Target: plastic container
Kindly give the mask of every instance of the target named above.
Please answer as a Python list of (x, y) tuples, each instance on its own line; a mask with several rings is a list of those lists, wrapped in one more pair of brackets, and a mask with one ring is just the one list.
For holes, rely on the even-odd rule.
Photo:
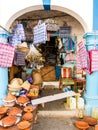
[(96, 119), (98, 120), (98, 108), (92, 108), (92, 111), (91, 116)]
[(72, 97), (68, 97), (67, 100), (67, 107), (70, 109), (76, 109), (76, 98)]
[(84, 109), (84, 99), (80, 97), (77, 102), (76, 105), (77, 103), (77, 108), (80, 109)]

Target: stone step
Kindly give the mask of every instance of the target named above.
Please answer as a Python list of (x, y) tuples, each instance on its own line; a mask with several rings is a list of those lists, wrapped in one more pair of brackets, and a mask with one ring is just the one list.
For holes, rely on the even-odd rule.
[(78, 115), (78, 111), (76, 110), (72, 110), (58, 111), (44, 111), (40, 110), (42, 111), (38, 111), (38, 116), (43, 116), (48, 117), (46, 116), (51, 117), (58, 117), (62, 116), (67, 117), (77, 117)]

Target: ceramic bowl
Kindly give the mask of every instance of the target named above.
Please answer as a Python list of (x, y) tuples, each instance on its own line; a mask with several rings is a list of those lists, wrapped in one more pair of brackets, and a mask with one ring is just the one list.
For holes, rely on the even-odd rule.
[(95, 125), (95, 130), (98, 130), (98, 125)]
[(88, 128), (89, 128), (89, 124), (87, 122), (83, 121), (76, 121), (75, 125), (76, 125), (77, 128), (85, 130)]
[(90, 125), (96, 125), (97, 124), (97, 120), (94, 118), (90, 116), (85, 116), (84, 119), (84, 121), (88, 123)]
[(4, 102), (4, 106), (6, 106), (11, 107), (15, 105), (16, 101), (16, 98), (15, 100), (11, 100), (9, 101), (3, 100)]

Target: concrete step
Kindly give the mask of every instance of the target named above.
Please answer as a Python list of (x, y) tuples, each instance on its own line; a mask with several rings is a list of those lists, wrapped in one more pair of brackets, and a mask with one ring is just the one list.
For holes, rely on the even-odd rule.
[(62, 116), (67, 117), (77, 117), (78, 116), (78, 112), (80, 111), (76, 110), (72, 110), (58, 111), (44, 111), (40, 110), (42, 111), (38, 111), (38, 116), (52, 117), (60, 117), (60, 116), (64, 117)]

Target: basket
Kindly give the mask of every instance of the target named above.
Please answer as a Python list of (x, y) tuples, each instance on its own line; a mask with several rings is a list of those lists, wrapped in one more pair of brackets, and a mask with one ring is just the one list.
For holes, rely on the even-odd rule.
[(25, 52), (29, 52), (30, 49), (26, 47), (19, 47), (18, 45), (17, 49), (20, 51)]

